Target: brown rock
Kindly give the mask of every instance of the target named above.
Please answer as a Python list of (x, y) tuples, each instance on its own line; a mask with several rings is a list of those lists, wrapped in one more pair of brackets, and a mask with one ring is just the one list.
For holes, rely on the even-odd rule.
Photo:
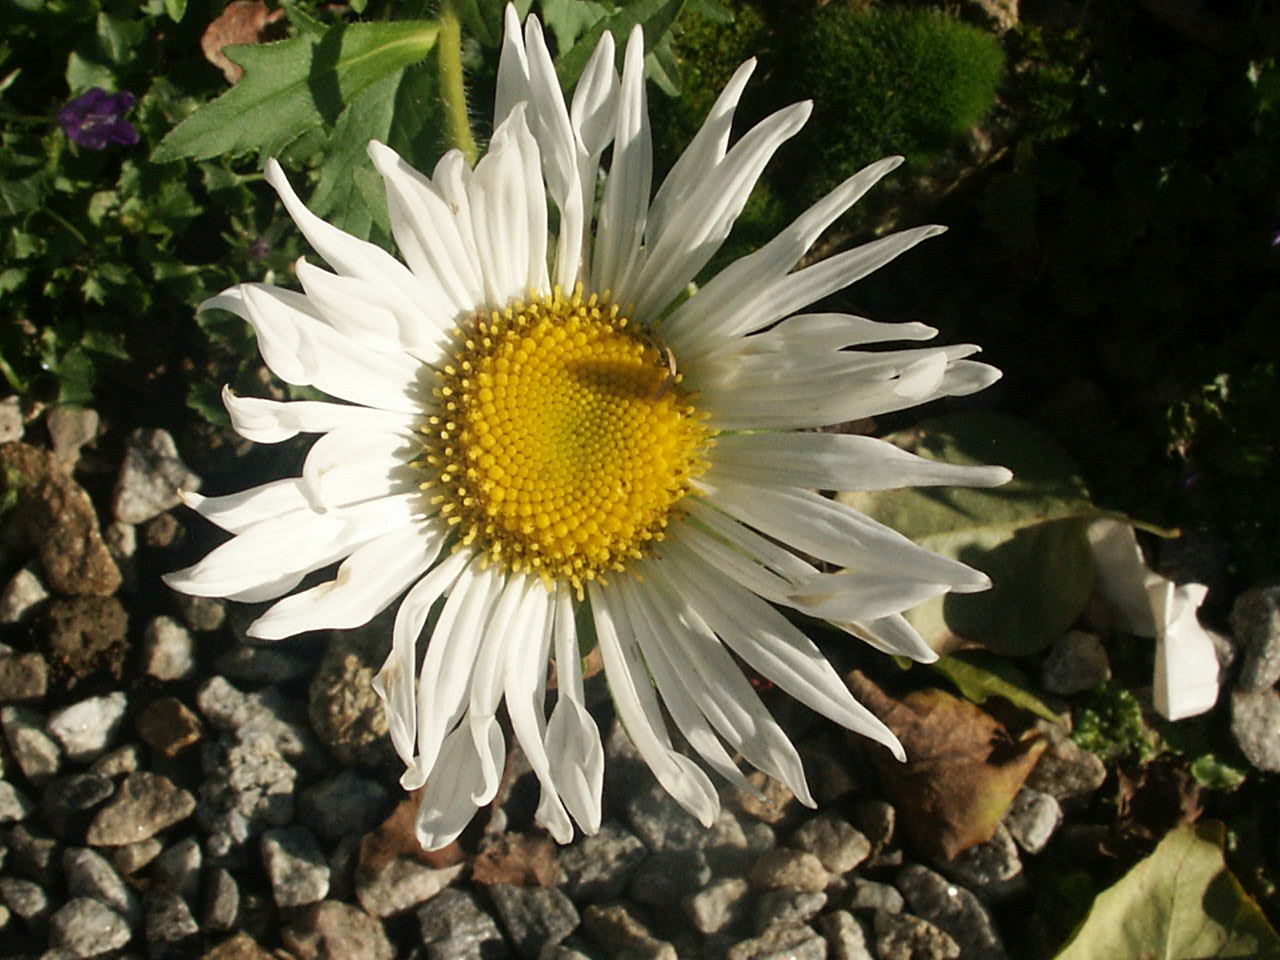
[(760, 771), (752, 771), (746, 779), (761, 791), (762, 796), (756, 796), (736, 786), (729, 791), (732, 803), (738, 810), (756, 819), (772, 825), (779, 824), (797, 811), (800, 807), (793, 793), (784, 784)]
[(202, 725), (198, 716), (181, 701), (174, 697), (164, 697), (151, 703), (138, 715), (135, 724), (139, 734), (148, 746), (167, 757), (173, 757), (202, 738)]
[(203, 954), (201, 960), (275, 960), (274, 956), (265, 950), (250, 936), (246, 933), (240, 932), (230, 939)]
[(112, 802), (98, 812), (86, 835), (87, 843), (94, 846), (122, 846), (144, 840), (190, 816), (195, 810), (195, 798), (187, 791), (179, 788), (164, 776), (144, 771), (137, 771), (126, 778)]
[(756, 862), (750, 871), (749, 878), (758, 889), (781, 889), (786, 888), (818, 893), (825, 889), (830, 879), (828, 872), (819, 859), (813, 853), (783, 848), (765, 852)]
[(486, 885), (502, 883), (523, 886), (554, 886), (559, 882), (561, 873), (555, 844), (548, 837), (506, 832), (495, 837), (477, 854), (473, 863), (472, 878), (475, 882)]
[(414, 826), (423, 789), (419, 788), (407, 795), (377, 829), (366, 834), (361, 840), (358, 862), (360, 872), (369, 876), (378, 873), (397, 857), (406, 856), (433, 868), (444, 868), (461, 863), (467, 858), (457, 840), (436, 851), (425, 851), (417, 841)]
[(15, 703), (36, 701), (42, 699), (46, 694), (48, 667), (44, 658), (40, 653), (31, 652), (10, 656), (0, 656), (0, 703)]
[(126, 651), (128, 619), (124, 607), (115, 597), (93, 597), (86, 596), (53, 600), (44, 612), (48, 660), (56, 678), (72, 688), (77, 682), (100, 672), (104, 672), (117, 679), (121, 678)]
[(323, 901), (306, 909), (282, 930), (282, 939), (286, 948), (299, 960), (393, 960), (395, 952), (384, 931), (381, 922), (356, 907), (336, 901)]
[(372, 682), (387, 654), (390, 632), (382, 629), (377, 620), (368, 627), (360, 630), (333, 632), (324, 658), (312, 681), (309, 692), (309, 717), (312, 728), (321, 741), (344, 766), (370, 762), (371, 757), (389, 753), (388, 730), (384, 707), (372, 687)]

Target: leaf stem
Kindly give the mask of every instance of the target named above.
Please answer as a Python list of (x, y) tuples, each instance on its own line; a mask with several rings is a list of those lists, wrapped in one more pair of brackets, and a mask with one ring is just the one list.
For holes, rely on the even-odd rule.
[(448, 135), (454, 147), (461, 151), (469, 164), (474, 165), (478, 157), (478, 148), (470, 125), (461, 52), (461, 25), (452, 0), (444, 0), (439, 10), (440, 28), (437, 44), (442, 94), (446, 111)]

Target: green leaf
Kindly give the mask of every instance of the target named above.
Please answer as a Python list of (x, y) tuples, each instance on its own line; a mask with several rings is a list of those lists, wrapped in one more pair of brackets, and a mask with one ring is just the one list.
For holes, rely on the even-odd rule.
[(205, 106), (172, 130), (157, 147), (152, 159), (159, 163), (185, 158), (206, 159), (223, 154), (236, 154), (254, 151), (274, 155), (308, 131), (337, 120), (344, 109), (375, 83), (426, 57), (434, 45), (440, 26), (431, 21), (344, 24), (330, 28), (318, 42), (300, 37), (268, 45), (227, 47), (228, 55), (246, 69), (242, 80), (218, 99)]
[(692, 12), (714, 23), (727, 24), (735, 22), (732, 10), (724, 4), (724, 0), (689, 0), (688, 9)]
[(165, 9), (168, 15), (175, 23), (181, 21), (185, 15), (187, 4), (187, 0), (164, 0)]
[(643, 25), (646, 49), (651, 50), (666, 36), (681, 14), (687, 0), (635, 0), (612, 15), (596, 22), (592, 28), (575, 40), (573, 47), (559, 56), (556, 62), (556, 70), (562, 85), (567, 89), (575, 83), (583, 71), (601, 36), (606, 32), (611, 32), (617, 41), (619, 53), (623, 49), (632, 30), (637, 24)]
[(908, 618), (940, 653), (976, 643), (1003, 654), (1027, 654), (1042, 649), (1065, 632), (1082, 611), (1093, 587), (1094, 565), (1086, 534), (1089, 521), (1109, 515), (1092, 504), (1074, 462), (1056, 442), (1019, 419), (994, 413), (966, 413), (933, 419), (887, 439), (928, 458), (959, 463), (995, 463), (1011, 467), (1016, 479), (1000, 488), (921, 488), (839, 494), (839, 499), (897, 530), (923, 546), (976, 567), (992, 577), (993, 589), (977, 594), (948, 594), (909, 611)]
[(927, 666), (949, 679), (966, 699), (978, 704), (985, 703), (990, 696), (999, 696), (1019, 707), (1052, 722), (1063, 723), (1065, 719), (1050, 708), (1030, 689), (1027, 680), (1008, 658), (979, 651), (967, 651), (942, 658)]
[(1181, 827), (1166, 836), (1151, 855), (1137, 865), (1117, 883), (1097, 897), (1090, 912), (1056, 960), (1194, 960), (1201, 958), (1253, 958), (1267, 960), (1280, 959), (1280, 938), (1256, 903), (1250, 898), (1228, 868), (1223, 855), (1224, 826), (1213, 821)]

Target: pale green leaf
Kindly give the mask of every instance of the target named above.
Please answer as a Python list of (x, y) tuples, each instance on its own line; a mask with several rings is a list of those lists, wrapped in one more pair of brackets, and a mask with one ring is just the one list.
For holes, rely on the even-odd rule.
[(1167, 835), (1152, 854), (1129, 871), (1121, 880), (1097, 897), (1089, 913), (1056, 960), (1201, 960), (1205, 958), (1251, 958), (1273, 960), (1280, 958), (1280, 937), (1228, 868), (1223, 857), (1224, 826), (1219, 822), (1183, 826)]
[(557, 73), (563, 86), (568, 89), (577, 81), (602, 35), (610, 31), (618, 43), (619, 53), (623, 49), (633, 28), (638, 24), (643, 26), (646, 50), (651, 50), (666, 36), (681, 14), (687, 0), (637, 0), (598, 21), (574, 42), (573, 47), (560, 55), (556, 62)]
[(1002, 697), (1016, 706), (1052, 722), (1063, 723), (1063, 718), (1049, 707), (1030, 688), (1030, 684), (1010, 659), (979, 651), (971, 651), (943, 657), (927, 666), (949, 679), (966, 699), (978, 704), (984, 703), (992, 696)]
[(265, 45), (231, 46), (225, 52), (246, 70), (241, 81), (215, 101), (201, 108), (167, 135), (154, 152), (153, 159), (159, 163), (183, 158), (204, 159), (223, 154), (238, 154), (253, 151), (274, 155), (305, 133), (327, 123), (335, 123), (343, 110), (370, 86), (424, 58), (434, 46), (439, 27), (434, 21), (407, 21), (342, 25), (329, 29), (317, 43), (302, 37)]
[(185, 14), (187, 6), (187, 0), (164, 0), (165, 9), (168, 15), (175, 23), (181, 21)]

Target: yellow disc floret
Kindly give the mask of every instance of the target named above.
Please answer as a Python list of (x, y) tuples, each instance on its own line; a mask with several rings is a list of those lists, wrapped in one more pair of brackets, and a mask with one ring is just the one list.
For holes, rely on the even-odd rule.
[(700, 456), (711, 438), (681, 384), (672, 359), (606, 299), (557, 292), (514, 304), (504, 311), (471, 318), (458, 329), (452, 358), (441, 369), (436, 395), (438, 414), (428, 419), (424, 466), (434, 475), (423, 487), (432, 488), (443, 515), (460, 529), (461, 543), (474, 545), (513, 571), (535, 572), (547, 580), (565, 580), (577, 587), (646, 554), (660, 540), (676, 506), (705, 465)]

